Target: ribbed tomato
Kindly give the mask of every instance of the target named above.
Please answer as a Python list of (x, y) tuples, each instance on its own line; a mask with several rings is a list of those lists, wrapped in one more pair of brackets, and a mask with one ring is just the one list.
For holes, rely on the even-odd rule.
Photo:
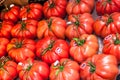
[(103, 52), (106, 54), (110, 54), (116, 56), (116, 57), (118, 61), (119, 64), (120, 62), (120, 34), (116, 33), (118, 34), (111, 34), (107, 36), (103, 39)]
[(61, 58), (63, 59), (60, 59), (60, 61), (57, 61), (53, 63), (52, 64), (50, 68), (50, 75), (49, 76), (50, 80), (80, 80), (80, 75), (79, 74), (80, 68), (78, 63), (77, 62), (70, 59), (65, 58)]
[(101, 54), (97, 54), (92, 57), (88, 59), (80, 65), (80, 75), (82, 80), (116, 80), (116, 76), (118, 75), (119, 70), (117, 65), (117, 61), (115, 57), (116, 56), (110, 55), (106, 55), (102, 53)]
[(68, 20), (70, 23), (66, 29), (65, 33), (66, 37), (70, 40), (75, 37), (78, 37), (82, 34), (86, 34), (84, 33), (88, 34), (92, 34), (93, 30), (93, 26), (94, 20), (91, 14), (87, 13), (83, 13), (85, 14), (77, 14), (79, 15), (72, 14), (68, 16)]
[(73, 38), (70, 42), (70, 50), (69, 51), (71, 52), (69, 52), (72, 58), (76, 61), (80, 63), (84, 61), (88, 58), (93, 56), (93, 55), (97, 54), (99, 46), (97, 36), (93, 35), (84, 34), (82, 35), (78, 38)]
[(17, 72), (17, 63), (16, 63), (8, 58), (9, 57), (4, 57), (4, 56), (0, 58), (0, 80), (14, 80), (17, 76), (18, 75)]
[(62, 58), (68, 58), (69, 56), (69, 46), (67, 42), (65, 40), (61, 39), (57, 39), (54, 37), (46, 37), (44, 38), (39, 40), (36, 45), (36, 55), (41, 59), (49, 64), (50, 64), (56, 61), (56, 60), (60, 60)]
[(34, 40), (30, 39), (24, 39), (18, 38), (20, 39), (16, 38), (12, 38), (10, 42), (8, 43), (7, 48), (8, 55), (14, 60), (17, 62), (23, 61), (30, 57), (30, 58), (34, 58), (35, 56), (34, 52), (35, 54), (35, 44), (36, 44)]
[(33, 58), (28, 58), (27, 60), (19, 62), (17, 66), (17, 70), (19, 74), (19, 79), (22, 80), (48, 80), (49, 74), (49, 68), (48, 64), (47, 64), (44, 62), (32, 59)]

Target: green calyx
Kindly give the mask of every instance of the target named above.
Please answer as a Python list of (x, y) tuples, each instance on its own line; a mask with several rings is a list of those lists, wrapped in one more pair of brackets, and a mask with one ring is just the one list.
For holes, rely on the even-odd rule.
[(109, 25), (112, 21), (113, 23), (113, 20), (111, 16), (110, 16), (107, 21), (107, 25)]
[(81, 25), (80, 24), (79, 20), (77, 16), (72, 16), (74, 17), (76, 21), (73, 23), (77, 26)]
[(73, 40), (76, 40), (74, 41), (78, 44), (76, 45), (82, 46), (85, 42), (84, 38), (83, 40), (81, 40), (77, 38), (73, 38)]
[(117, 32), (116, 34), (116, 39), (114, 41), (115, 46), (116, 45), (120, 44), (119, 34)]
[(26, 28), (26, 23), (22, 21), (21, 24), (21, 30), (27, 29)]
[(16, 49), (17, 48), (21, 48), (23, 44), (22, 41), (18, 42), (19, 41), (15, 42)]
[(47, 51), (51, 50), (51, 49), (53, 46), (55, 41), (51, 41), (47, 48), (43, 50), (43, 51), (41, 55), (44, 55)]
[(112, 2), (110, 1), (112, 0), (107, 0), (108, 3)]
[(54, 1), (52, 0), (52, 2), (51, 2), (48, 0), (49, 6), (49, 8), (53, 8), (55, 5)]
[(32, 65), (29, 65), (26, 70), (29, 71), (32, 67)]
[(88, 66), (90, 66), (90, 72), (93, 73), (94, 73), (96, 69), (95, 65), (91, 62), (88, 62)]
[(4, 56), (0, 58), (0, 68), (2, 68), (6, 62), (10, 60), (10, 57), (6, 57)]
[(80, 0), (76, 0), (76, 3), (80, 3)]

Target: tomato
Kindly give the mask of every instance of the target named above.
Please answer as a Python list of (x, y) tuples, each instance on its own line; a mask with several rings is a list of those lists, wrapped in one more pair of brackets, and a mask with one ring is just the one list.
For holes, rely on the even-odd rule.
[(7, 20), (13, 22), (17, 22), (19, 18), (20, 7), (15, 5), (9, 8), (7, 8), (1, 12), (1, 16), (2, 20)]
[(10, 41), (6, 38), (2, 38), (1, 36), (0, 41), (0, 57), (5, 56), (7, 54), (7, 50), (5, 49), (7, 49), (7, 45), (9, 42)]
[(43, 8), (43, 12), (45, 17), (48, 18), (55, 16), (53, 17), (59, 17), (64, 18), (66, 15), (66, 10), (67, 0), (48, 0), (44, 3)]
[(118, 0), (99, 0), (97, 1), (96, 2), (96, 11), (98, 15), (110, 14), (114, 12), (120, 12), (120, 1)]
[(67, 26), (66, 21), (61, 18), (57, 17), (52, 17), (46, 20), (42, 20), (38, 22), (37, 35), (38, 38), (40, 39), (47, 36), (53, 36), (58, 38), (65, 39), (65, 30)]
[(110, 34), (119, 33), (120, 33), (120, 13), (116, 12), (113, 13), (109, 15), (107, 15), (107, 14), (97, 18), (97, 19), (94, 23), (93, 27), (94, 31), (96, 34), (97, 35), (102, 37), (103, 38)]
[(59, 61), (57, 61), (53, 63), (52, 64), (50, 67), (50, 75), (49, 76), (50, 80), (80, 80), (80, 75), (79, 74), (80, 68), (78, 63), (77, 62), (70, 59), (64, 58), (63, 58)]
[(11, 31), (13, 26), (14, 26), (13, 22), (6, 20), (5, 20), (1, 22), (0, 25), (0, 37), (2, 37), (10, 39), (11, 37)]
[(17, 72), (18, 70), (20, 80), (47, 80), (49, 75), (49, 66), (44, 62), (32, 59), (33, 58), (28, 58), (27, 60), (19, 62), (17, 66)]
[(66, 29), (65, 32), (66, 37), (70, 40), (75, 37), (78, 37), (82, 34), (86, 34), (84, 33), (88, 34), (92, 34), (93, 30), (93, 26), (94, 20), (91, 14), (87, 13), (83, 13), (85, 14), (79, 14), (77, 15), (73, 14), (68, 16), (68, 21), (71, 22)]
[(68, 15), (73, 14), (80, 14), (87, 13), (91, 13), (94, 7), (95, 1), (96, 0), (69, 0), (68, 5), (67, 3), (66, 10)]
[(33, 19), (38, 20), (42, 18), (43, 14), (42, 10), (43, 11), (42, 7), (43, 8), (41, 4), (37, 3), (31, 3), (21, 8), (20, 13), (20, 19), (25, 19), (23, 18), (28, 19)]
[(36, 45), (36, 55), (41, 59), (47, 63), (50, 64), (56, 61), (56, 60), (60, 60), (62, 58), (68, 58), (69, 56), (68, 51), (69, 53), (69, 47), (68, 43), (64, 40), (60, 39), (56, 39), (55, 37), (45, 37), (45, 38), (38, 40), (37, 44)]
[(116, 57), (118, 61), (119, 64), (120, 62), (120, 55), (119, 57), (120, 53), (120, 34), (111, 34), (107, 36), (103, 39), (103, 52), (106, 54), (110, 54), (116, 56)]
[(84, 34), (82, 35), (78, 38), (73, 38), (70, 42), (70, 50), (69, 51), (71, 52), (69, 52), (72, 58), (76, 61), (80, 63), (84, 61), (88, 58), (91, 57), (97, 53), (98, 51), (99, 46), (97, 37), (96, 36), (91, 34), (92, 35)]
[(30, 39), (24, 39), (18, 38), (20, 39), (16, 38), (12, 38), (10, 42), (8, 43), (7, 48), (8, 55), (17, 62), (23, 61), (30, 57), (30, 58), (34, 58), (35, 57), (35, 53), (34, 55), (35, 51), (35, 44), (36, 44), (34, 40)]
[(82, 63), (81, 62), (80, 69), (80, 75), (82, 80), (115, 80), (116, 76), (117, 76), (119, 71), (118, 72), (117, 61), (115, 57), (116, 56), (110, 55), (106, 55), (102, 53), (103, 54), (97, 54), (87, 60)]
[(25, 20), (20, 22), (13, 26), (13, 27), (11, 31), (11, 33), (12, 37), (19, 38), (28, 38), (32, 39), (36, 38), (37, 31), (37, 27), (38, 21), (31, 19), (27, 20)]
[(17, 72), (17, 63), (16, 63), (8, 58), (3, 56), (3, 57), (0, 58), (0, 80), (14, 80), (17, 76), (18, 75)]

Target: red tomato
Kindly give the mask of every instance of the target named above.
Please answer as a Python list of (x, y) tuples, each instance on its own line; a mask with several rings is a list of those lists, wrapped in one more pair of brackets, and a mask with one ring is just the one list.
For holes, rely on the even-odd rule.
[(4, 21), (0, 23), (0, 37), (4, 37), (10, 39), (11, 37), (11, 32), (12, 28), (14, 25), (11, 21), (5, 20)]
[(87, 13), (91, 13), (94, 7), (95, 0), (69, 0), (69, 1), (66, 7), (66, 10), (69, 15), (72, 14), (80, 14)]
[(50, 64), (57, 60), (60, 60), (62, 58), (68, 58), (69, 54), (68, 55), (69, 50), (69, 46), (67, 42), (66, 41), (61, 39), (57, 39), (53, 37), (46, 37), (42, 39), (37, 42), (36, 47), (36, 55), (44, 61)]
[(0, 38), (0, 57), (5, 56), (7, 53), (7, 49), (6, 51), (7, 45), (9, 42), (10, 41), (6, 38)]
[(23, 39), (19, 38), (21, 39), (14, 38), (12, 39), (10, 39), (12, 40), (8, 43), (7, 48), (8, 55), (17, 62), (23, 61), (30, 57), (30, 58), (34, 58), (35, 56), (34, 51), (35, 53), (35, 41), (30, 39)]
[(67, 0), (49, 0), (45, 2), (43, 6), (43, 12), (45, 17), (48, 18), (53, 17), (51, 16), (58, 17), (64, 18), (66, 15), (66, 10)]
[(110, 54), (116, 56), (116, 57), (118, 61), (119, 64), (120, 62), (120, 34), (111, 34), (107, 36), (106, 36), (103, 41), (103, 52), (106, 54)]
[(120, 33), (120, 13), (116, 12), (113, 13), (109, 15), (107, 15), (107, 14), (97, 18), (97, 19), (94, 23), (93, 27), (96, 34), (99, 36), (103, 37), (103, 38), (107, 36), (108, 35), (114, 33), (112, 34), (116, 33)]
[(79, 70), (80, 70), (79, 64), (76, 62), (66, 58), (64, 58), (59, 61), (57, 61), (53, 63), (52, 64), (50, 68), (50, 75), (49, 76), (50, 80), (80, 80)]
[(80, 63), (84, 61), (88, 58), (93, 56), (94, 55), (98, 52), (98, 48), (99, 46), (97, 37), (94, 35), (82, 34), (84, 35), (82, 35), (78, 38), (73, 38), (70, 42), (70, 50), (69, 51), (71, 52), (69, 52), (72, 58), (76, 61)]
[(1, 16), (2, 20), (6, 20), (14, 22), (17, 22), (19, 18), (20, 7), (15, 5), (9, 8), (11, 9), (8, 9), (8, 8), (2, 11)]
[(87, 13), (83, 13), (85, 14), (79, 14), (77, 15), (73, 14), (68, 16), (68, 21), (72, 23), (71, 24), (70, 23), (66, 29), (65, 33), (66, 37), (70, 40), (75, 37), (78, 37), (82, 34), (86, 34), (84, 33), (91, 34), (93, 31), (93, 26), (94, 20), (91, 14)]
[(46, 20), (43, 20), (39, 21), (37, 31), (37, 37), (40, 39), (47, 36), (53, 36), (58, 38), (65, 39), (65, 30), (67, 26), (66, 21), (58, 17), (52, 17)]
[(98, 15), (110, 14), (114, 12), (120, 12), (120, 0), (100, 0), (96, 1), (96, 11)]
[(32, 3), (30, 4), (29, 4), (21, 8), (20, 13), (20, 19), (25, 19), (23, 18), (32, 19), (38, 20), (41, 19), (43, 14), (42, 12), (43, 8), (42, 10), (42, 5), (38, 3)]
[(38, 22), (36, 20), (30, 19), (28, 20), (22, 21), (19, 23), (18, 23), (14, 26), (13, 27), (11, 31), (11, 33), (12, 37), (19, 38), (28, 38), (32, 39), (36, 38), (37, 30), (37, 26)]
[(17, 68), (17, 72), (18, 70), (20, 80), (47, 80), (49, 75), (49, 66), (44, 62), (36, 60), (34, 60), (30, 58), (29, 58), (26, 60), (18, 63)]
[(9, 60), (9, 59), (5, 57), (1, 57), (0, 60), (0, 80), (14, 80), (17, 76), (18, 75), (17, 72), (17, 63), (13, 62), (15, 61)]
[(98, 54), (96, 55), (95, 55), (91, 58), (90, 58), (84, 62), (80, 65), (80, 75), (82, 80), (115, 80), (115, 79), (118, 74), (118, 70), (117, 61), (115, 57), (115, 56), (112, 55)]

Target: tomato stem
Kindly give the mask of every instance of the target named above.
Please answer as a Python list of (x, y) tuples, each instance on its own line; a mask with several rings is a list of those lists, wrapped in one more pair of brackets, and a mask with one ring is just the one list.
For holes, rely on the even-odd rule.
[(76, 0), (76, 3), (80, 3), (80, 0)]
[(22, 27), (21, 25), (21, 30), (27, 29), (26, 28), (26, 23), (22, 21), (21, 23)]
[(51, 4), (49, 0), (48, 0), (49, 6), (50, 4), (49, 8), (53, 8), (55, 5), (54, 1), (52, 0), (52, 2)]
[(74, 41), (78, 44), (76, 45), (82, 46), (85, 42), (84, 38), (83, 40), (81, 40), (77, 38), (73, 38), (73, 40), (76, 40)]
[(108, 3), (112, 2), (110, 1), (112, 0), (107, 0)]
[(94, 73), (96, 69), (95, 65), (91, 62), (88, 62), (88, 66), (90, 66), (90, 72), (93, 73)]
[(6, 57), (4, 56), (0, 58), (0, 68), (2, 68), (6, 62), (10, 60), (10, 57)]
[(16, 48), (21, 48), (23, 44), (21, 40), (20, 42), (16, 42), (15, 44)]
[(53, 46), (55, 41), (50, 41), (50, 43), (46, 49), (44, 49), (41, 55), (44, 55), (47, 51), (51, 50), (51, 49)]
[(79, 26), (80, 24), (80, 23), (77, 16), (73, 16), (76, 20), (77, 21), (73, 23), (75, 23), (75, 25)]
[(50, 29), (52, 22), (52, 18), (48, 19), (50, 20), (47, 20), (48, 25), (49, 29)]
[(116, 33), (116, 40), (114, 42), (115, 46), (116, 45), (120, 44), (119, 35), (120, 34)]
[(109, 25), (112, 21), (113, 23), (113, 20), (111, 16), (110, 16), (107, 21), (107, 25)]
[(32, 65), (29, 65), (26, 70), (29, 71), (31, 69)]

